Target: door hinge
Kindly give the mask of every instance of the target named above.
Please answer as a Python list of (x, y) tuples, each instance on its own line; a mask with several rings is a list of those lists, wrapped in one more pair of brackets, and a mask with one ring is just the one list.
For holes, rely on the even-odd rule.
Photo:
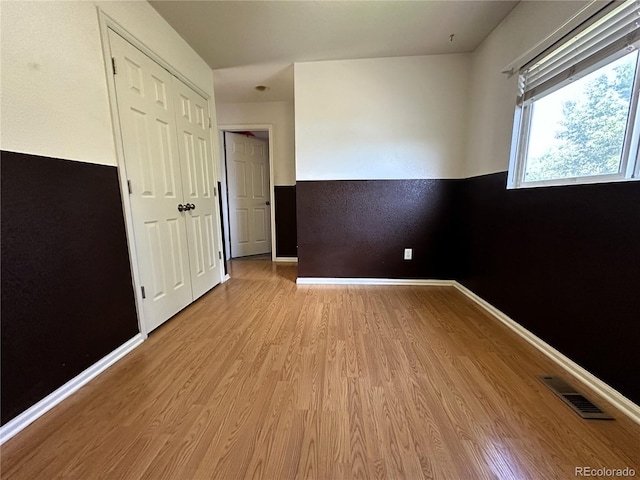
[(115, 57), (112, 57), (112, 62), (113, 74), (116, 75), (117, 73), (116, 61)]
[(210, 116), (209, 119), (209, 128), (212, 128), (212, 121)]
[(215, 186), (213, 192), (214, 193), (214, 197), (217, 196), (217, 189)]
[(222, 256), (220, 250), (218, 253), (219, 259), (222, 259)]
[(128, 190), (129, 194), (132, 194), (132, 187), (131, 180), (127, 180), (127, 182)]
[(145, 299), (146, 297), (145, 287), (143, 285), (141, 288), (142, 296), (142, 298)]

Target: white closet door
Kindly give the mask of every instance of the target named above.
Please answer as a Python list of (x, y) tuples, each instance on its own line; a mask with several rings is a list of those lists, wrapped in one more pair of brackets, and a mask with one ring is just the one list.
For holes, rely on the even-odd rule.
[(146, 297), (143, 302), (144, 313), (148, 331), (152, 330), (192, 302), (193, 298), (187, 245), (188, 241), (184, 218), (187, 213), (178, 211), (178, 205), (183, 203), (183, 190), (178, 147), (176, 143), (176, 124), (172, 94), (172, 76), (155, 62), (111, 30), (108, 37), (118, 70), (115, 78), (117, 101), (124, 147), (124, 153), (127, 175), (132, 187), (131, 202), (136, 251), (141, 279)]
[(179, 79), (173, 77), (174, 104), (176, 109), (178, 145), (180, 154), (184, 202), (192, 207), (186, 214), (186, 226), (189, 249), (191, 280), (194, 299), (201, 296), (221, 281), (221, 272), (218, 264), (220, 250), (216, 233), (217, 229), (216, 199), (214, 191), (213, 161), (209, 125), (209, 111), (207, 101)]

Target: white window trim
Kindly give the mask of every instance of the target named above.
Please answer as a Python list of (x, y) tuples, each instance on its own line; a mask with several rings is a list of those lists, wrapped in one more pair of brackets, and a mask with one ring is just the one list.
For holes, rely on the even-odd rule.
[[(619, 170), (617, 173), (598, 175), (562, 178), (539, 181), (528, 181), (524, 180), (532, 114), (530, 111), (532, 103), (601, 68), (624, 56), (629, 51), (619, 50), (582, 71), (577, 75), (554, 86), (516, 106), (513, 127), (508, 176), (507, 189), (531, 188), (557, 186), (634, 181), (640, 180), (640, 111), (638, 113), (640, 93), (640, 53), (639, 51), (626, 129)], [(636, 50), (640, 50), (640, 40), (632, 44)]]
[[(619, 182), (640, 180), (640, 160), (639, 156), (640, 146), (640, 116), (638, 111), (640, 94), (640, 52), (639, 52), (627, 124), (627, 130), (631, 129), (630, 133), (625, 135), (619, 171), (615, 173), (589, 176), (569, 177), (539, 181), (528, 181), (524, 179), (532, 114), (530, 112), (531, 104), (537, 100), (558, 90), (570, 83), (569, 81), (559, 84), (540, 95), (527, 100), (523, 105), (517, 105), (514, 120), (507, 189), (511, 189), (586, 184)], [(621, 57), (622, 53), (618, 52), (583, 72), (577, 79), (589, 74)]]

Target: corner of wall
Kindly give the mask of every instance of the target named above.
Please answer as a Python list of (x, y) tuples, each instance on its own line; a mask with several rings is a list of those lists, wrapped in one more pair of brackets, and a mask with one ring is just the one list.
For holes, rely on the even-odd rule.
[(517, 87), (517, 75), (510, 76), (501, 72), (509, 65), (529, 51), (533, 55), (532, 49), (539, 47), (542, 40), (562, 29), (567, 29), (569, 20), (574, 18), (592, 2), (585, 1), (565, 2), (528, 2), (519, 3), (510, 13), (485, 39), (472, 54), (471, 85), (469, 103), (470, 107), (465, 166), (465, 176), (470, 177), (499, 172), (508, 170)]

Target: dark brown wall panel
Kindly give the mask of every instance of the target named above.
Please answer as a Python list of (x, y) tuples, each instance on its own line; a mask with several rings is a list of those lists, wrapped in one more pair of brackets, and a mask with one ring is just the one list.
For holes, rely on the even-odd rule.
[(466, 203), (468, 267), (461, 279), (463, 284), (570, 358), (635, 402), (640, 404), (640, 386), (636, 372), (640, 371), (640, 356), (637, 351), (640, 340), (640, 309), (638, 302), (640, 287), (640, 182), (631, 182), (528, 189), (506, 190), (506, 172), (466, 180)]
[[(221, 213), (220, 218), (221, 238), (223, 239), (222, 244), (222, 257), (224, 264), (224, 271), (226, 275), (228, 273), (227, 256), (226, 247), (226, 243), (224, 240), (226, 234), (225, 229), (225, 224)], [(223, 212), (222, 194), (218, 194), (218, 202), (219, 212)], [(218, 192), (222, 192), (222, 187), (221, 182), (217, 182), (217, 186)]]
[(118, 179), (116, 168), (7, 152), (1, 154), (1, 322), (1, 419), (3, 425), (137, 334), (138, 328)]
[[(459, 258), (458, 211), (458, 191), (462, 182), (455, 180), (374, 180), (346, 181), (305, 181), (297, 183), (298, 259), (298, 276), (303, 277), (362, 277), (385, 278), (454, 278), (457, 272)], [(403, 261), (403, 248), (413, 248), (413, 261)]]
[(274, 186), (275, 200), (276, 247), (276, 255), (279, 257), (297, 257), (297, 232), (296, 209), (296, 186)]

